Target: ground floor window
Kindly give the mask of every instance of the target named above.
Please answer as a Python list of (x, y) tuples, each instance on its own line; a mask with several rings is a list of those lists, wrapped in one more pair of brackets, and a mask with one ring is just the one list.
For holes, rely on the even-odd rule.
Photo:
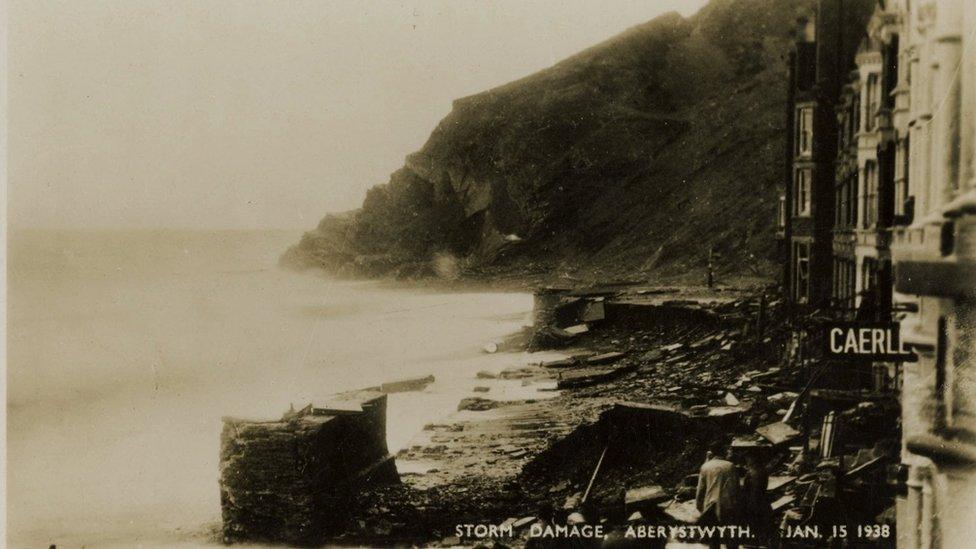
[(849, 310), (854, 308), (855, 297), (856, 293), (856, 266), (854, 261), (841, 258), (835, 258), (833, 264), (833, 289), (832, 293), (836, 307), (842, 310)]
[(857, 295), (858, 298), (857, 305), (859, 309), (859, 315), (868, 315), (864, 318), (873, 318), (877, 313), (880, 306), (878, 290), (880, 278), (879, 267), (879, 263), (876, 258), (867, 257), (862, 259)]
[(866, 294), (874, 290), (877, 286), (878, 268), (877, 261), (873, 258), (865, 258), (862, 263), (861, 282), (861, 294)]
[(794, 242), (793, 249), (794, 283), (793, 287), (794, 299), (797, 303), (809, 303), (810, 271), (809, 263), (810, 261), (810, 244), (806, 242)]

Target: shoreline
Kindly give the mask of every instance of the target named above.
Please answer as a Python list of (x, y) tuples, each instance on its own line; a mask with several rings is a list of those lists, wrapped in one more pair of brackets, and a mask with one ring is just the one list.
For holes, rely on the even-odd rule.
[(725, 279), (710, 288), (702, 284), (700, 279), (690, 283), (687, 275), (670, 275), (607, 280), (598, 276), (564, 278), (553, 273), (539, 274), (528, 274), (515, 270), (484, 275), (462, 275), (456, 278), (427, 277), (401, 278), (389, 275), (371, 277), (353, 276), (340, 276), (321, 269), (313, 268), (297, 269), (279, 264), (278, 268), (284, 271), (313, 276), (332, 281), (372, 284), (379, 289), (396, 289), (459, 293), (531, 293), (538, 288), (549, 287), (569, 288), (579, 290), (591, 288), (610, 288), (622, 295), (637, 295), (650, 292), (669, 295), (673, 298), (688, 297), (699, 299), (716, 299), (733, 294), (750, 295), (758, 294), (775, 283), (774, 276), (742, 276)]
[[(158, 270), (175, 284), (145, 286), (126, 269), (89, 292), (63, 292), (65, 307), (49, 311), (50, 318), (20, 317), (21, 336), (83, 344), (81, 330), (114, 351), (119, 343), (131, 351), (151, 351), (115, 362), (117, 351), (60, 357), (12, 355), (24, 372), (35, 371), (13, 394), (47, 394), (47, 400), (59, 397), (62, 386), (68, 398), (33, 409), (30, 402), (11, 417), (23, 426), (12, 439), (10, 463), (21, 473), (10, 489), (22, 504), (9, 521), (17, 543), (82, 545), (98, 539), (114, 544), (130, 535), (142, 539), (183, 541), (183, 532), (220, 524), (217, 468), (220, 416), (276, 417), (302, 398), (394, 379), (457, 369), (453, 363), (471, 357), (482, 361), (480, 348), (488, 341), (518, 331), (531, 307), (531, 295), (439, 295), (374, 290), (374, 286), (324, 282), (282, 271), (228, 277), (220, 273), (267, 258), (267, 244), (260, 243), (191, 278), (181, 277), (186, 255)], [(142, 326), (139, 322), (171, 327), (165, 331), (141, 330), (121, 342), (115, 336), (127, 326)], [(83, 369), (91, 361), (94, 375), (82, 376), (77, 383), (45, 383)], [(110, 299), (120, 279), (137, 299), (118, 303)], [(182, 325), (174, 321), (182, 310), (199, 311), (203, 312)], [(177, 460), (162, 460), (166, 447), (183, 447)], [(58, 275), (65, 279), (56, 290), (75, 289), (76, 276)], [(192, 250), (206, 250), (218, 245), (216, 239), (205, 239)], [(61, 505), (49, 506), (58, 484), (62, 485)], [(49, 296), (46, 279), (35, 278), (43, 286), (31, 295)], [(187, 341), (206, 344), (190, 353)], [(109, 367), (117, 367), (118, 375), (108, 378)], [(37, 483), (26, 483), (26, 476), (36, 476)], [(117, 491), (120, 482), (129, 483), (124, 491)], [(471, 376), (480, 368), (471, 361)], [(91, 319), (92, 329), (78, 319)], [(362, 334), (361, 341), (344, 334)], [(131, 436), (111, 437), (119, 431)], [(457, 405), (458, 396), (445, 412)]]
[[(570, 349), (560, 351), (580, 358), (574, 366), (565, 367), (565, 360), (502, 372), (502, 376), (530, 387), (561, 385), (571, 377), (582, 381), (563, 387), (552, 398), (492, 401), (483, 409), (458, 411), (429, 426), (395, 457), (408, 467), (401, 486), (368, 488), (357, 500), (357, 523), (332, 542), (341, 544), (444, 543), (474, 544), (478, 539), (452, 539), (453, 524), (500, 524), (539, 515), (539, 508), (563, 508), (579, 498), (599, 453), (594, 433), (607, 413), (624, 402), (654, 402), (681, 410), (727, 407), (722, 397), (697, 387), (707, 372), (714, 372), (717, 361), (729, 366), (714, 383), (735, 386), (745, 361), (710, 344), (696, 346), (700, 340), (716, 337), (742, 341), (738, 319), (708, 327), (678, 324), (672, 326), (608, 325), (583, 336)], [(604, 484), (598, 483), (591, 500), (607, 499), (630, 483), (677, 483), (703, 456), (687, 455), (692, 447), (685, 443), (673, 457), (662, 453), (662, 464), (636, 474), (611, 469)], [(701, 299), (681, 305), (697, 311), (740, 307), (745, 294), (734, 297), (714, 291), (644, 295), (645, 305), (653, 309), (661, 302), (697, 293)], [(738, 412), (757, 414), (764, 420), (776, 421), (775, 413), (743, 391), (744, 408)], [(585, 361), (594, 355), (624, 348), (624, 355), (610, 364), (590, 367)], [(748, 352), (750, 369), (772, 364), (775, 353)], [(662, 375), (660, 368), (672, 362), (682, 366), (683, 371)], [(521, 534), (504, 542), (515, 548), (526, 541)], [(660, 349), (677, 344), (685, 349), (662, 353)], [(491, 397), (490, 389), (477, 397)], [(675, 385), (679, 386), (682, 396), (675, 395)], [(640, 294), (629, 297), (640, 302)], [(694, 448), (703, 447), (699, 438)]]
[[(628, 369), (619, 377), (551, 392), (553, 383), (567, 373), (582, 373), (589, 368), (583, 364), (566, 367), (527, 366), (510, 368), (506, 378), (480, 380), (474, 371), (468, 373), (472, 386), (491, 386), (487, 394), (471, 390), (464, 395), (501, 399), (487, 411), (448, 412), (419, 432), (401, 451), (390, 449), (407, 468), (415, 461), (429, 461), (425, 468), (404, 474), (404, 486), (366, 491), (357, 503), (364, 524), (331, 541), (342, 544), (386, 545), (406, 541), (437, 543), (450, 532), (453, 523), (501, 523), (509, 519), (536, 515), (544, 501), (560, 506), (583, 488), (578, 479), (543, 478), (533, 466), (547, 452), (600, 420), (601, 414), (622, 401), (639, 400), (645, 397), (675, 402), (665, 394), (652, 395), (651, 389), (668, 389), (660, 384), (646, 383), (651, 361), (645, 358), (646, 353), (679, 340), (692, 344), (701, 334), (693, 330), (687, 333), (639, 326), (605, 326), (581, 337), (572, 347), (524, 356), (524, 360), (560, 363), (563, 356), (602, 353), (626, 347), (627, 355), (610, 366)], [(621, 299), (654, 307), (661, 302), (698, 296), (704, 310), (746, 298), (747, 292), (732, 288), (710, 293), (699, 288), (679, 288), (677, 292), (629, 294)], [(162, 544), (170, 542), (203, 547), (221, 544), (219, 523), (206, 522), (174, 529), (166, 528), (150, 536)], [(526, 343), (526, 334), (518, 331), (508, 336), (506, 346), (521, 349)], [(496, 385), (510, 385), (516, 392), (532, 390), (538, 394), (508, 398), (505, 391), (496, 391)], [(410, 518), (402, 523), (418, 525), (416, 531), (400, 531), (396, 518), (405, 512)], [(597, 457), (590, 454), (579, 459), (580, 470), (590, 468)], [(376, 522), (383, 514), (372, 510), (388, 509), (390, 528)], [(506, 352), (505, 346), (496, 353), (498, 357), (518, 358), (520, 353)], [(541, 389), (547, 398), (537, 398)], [(423, 393), (405, 393), (421, 398)]]

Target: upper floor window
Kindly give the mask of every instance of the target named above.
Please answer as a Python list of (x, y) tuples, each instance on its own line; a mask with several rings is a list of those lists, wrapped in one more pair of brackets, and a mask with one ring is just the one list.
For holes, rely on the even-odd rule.
[(812, 174), (810, 168), (799, 168), (794, 171), (793, 205), (792, 212), (794, 216), (809, 216), (811, 213), (812, 191)]
[(846, 179), (835, 187), (835, 228), (842, 229), (847, 228), (848, 222), (848, 205), (849, 181)]
[(786, 197), (780, 194), (779, 200), (779, 204), (777, 220), (777, 228), (781, 230), (785, 229), (786, 223), (787, 214), (786, 203)]
[(872, 131), (875, 126), (875, 121), (879, 105), (880, 94), (879, 79), (878, 74), (874, 73), (868, 75), (865, 91), (864, 105), (865, 109), (864, 119), (865, 131)]
[(884, 48), (882, 52), (883, 56), (883, 68), (882, 103), (887, 109), (894, 109), (894, 90), (898, 84), (899, 74), (899, 36), (895, 34), (891, 38), (891, 40)]
[(870, 228), (874, 226), (878, 220), (878, 173), (877, 164), (872, 161), (868, 161), (865, 166), (864, 173), (864, 182), (863, 209), (864, 215), (863, 220), (865, 228)]
[(804, 22), (804, 41), (808, 43), (814, 43), (816, 40), (816, 20), (812, 17), (808, 17)]
[(843, 202), (846, 184), (841, 184), (836, 186), (835, 185), (834, 207), (835, 205), (834, 211), (835, 215), (834, 220), (834, 228), (843, 228), (844, 221), (843, 218)]
[(812, 153), (813, 129), (813, 106), (807, 106), (796, 109), (796, 119), (795, 154), (798, 156), (810, 156)]
[(905, 206), (908, 196), (909, 154), (909, 137), (906, 136), (904, 140), (900, 141), (896, 149), (895, 171), (894, 194), (894, 214), (897, 216), (903, 216), (907, 214)]

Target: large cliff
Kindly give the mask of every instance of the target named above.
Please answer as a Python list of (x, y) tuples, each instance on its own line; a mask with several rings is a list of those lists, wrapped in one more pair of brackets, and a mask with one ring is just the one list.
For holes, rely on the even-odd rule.
[(661, 16), (528, 77), (455, 102), (451, 113), (438, 124), (426, 144), (383, 184), (370, 189), (360, 210), (326, 217), (283, 256), (282, 263), (299, 268), (318, 267), (342, 274), (402, 276), (531, 273), (551, 276), (652, 278), (699, 277), (712, 249), (720, 277), (771, 276), (779, 182), (783, 180), (788, 43), (798, 14), (809, 6), (807, 0), (714, 0), (688, 20), (674, 13)]

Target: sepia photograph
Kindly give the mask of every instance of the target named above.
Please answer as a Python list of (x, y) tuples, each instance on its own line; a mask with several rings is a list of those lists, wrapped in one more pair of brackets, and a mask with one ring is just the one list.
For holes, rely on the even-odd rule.
[(947, 0), (0, 0), (2, 26), (5, 355), (3, 546), (14, 548), (365, 547), (771, 549), (976, 549), (976, 108), (976, 1)]

